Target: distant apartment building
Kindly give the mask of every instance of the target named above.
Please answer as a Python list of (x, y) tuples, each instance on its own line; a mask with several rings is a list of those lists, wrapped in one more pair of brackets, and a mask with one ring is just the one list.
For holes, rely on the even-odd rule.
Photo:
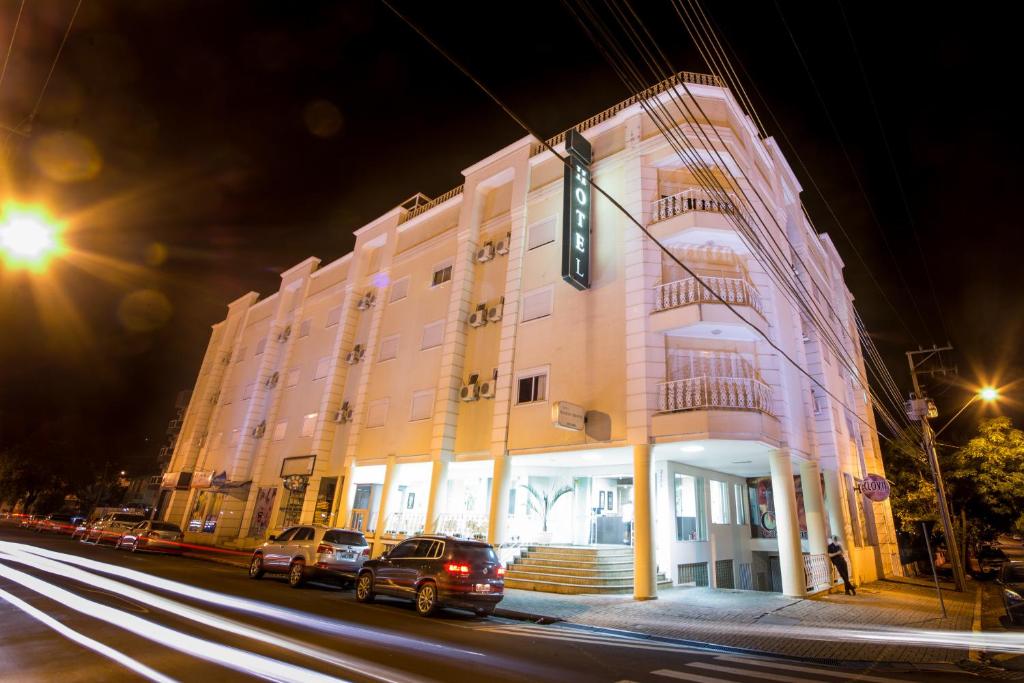
[[(800, 209), (800, 186), (773, 139), (761, 139), (730, 93), (708, 75), (680, 74), (724, 141), (725, 168), (715, 168), (766, 197), (789, 267), (830, 302), (829, 318), (857, 368), (839, 360), (780, 289), (735, 226), (736, 205), (699, 187), (694, 170), (678, 157), (634, 97), (577, 126), (592, 146), (591, 177), (742, 314), (743, 319), (705, 290), (596, 191), (592, 196), (588, 289), (563, 282), (564, 163), (532, 138), (524, 138), (464, 170), (465, 184), (433, 200), (418, 196), (355, 231), (353, 252), (325, 266), (312, 257), (282, 273), (280, 290), (265, 298), (251, 292), (228, 304), (226, 317), (213, 330), (165, 481), (168, 492), (163, 518), (182, 524), (192, 542), (252, 547), (279, 530), (300, 523), (336, 524), (365, 530), (377, 554), (407, 535), (426, 531), (478, 537), (512, 550), (533, 545), (610, 549), (633, 562), (575, 583), (597, 590), (632, 590), (638, 598), (653, 597), (660, 582), (806, 594), (827, 584), (826, 534), (842, 537), (856, 582), (900, 572), (890, 505), (861, 496), (859, 481), (883, 471), (844, 267), (828, 236), (816, 233)], [(564, 579), (555, 569), (523, 569), (522, 586), (555, 590)], [(779, 354), (754, 326), (826, 388), (826, 392)], [(667, 99), (664, 84), (647, 94)], [(562, 153), (564, 136), (549, 141)]]

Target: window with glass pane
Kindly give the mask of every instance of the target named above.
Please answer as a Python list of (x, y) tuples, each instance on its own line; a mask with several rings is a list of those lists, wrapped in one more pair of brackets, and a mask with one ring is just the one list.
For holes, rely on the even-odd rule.
[(730, 500), (727, 483), (719, 481), (711, 480), (710, 486), (711, 520), (713, 524), (728, 524), (730, 520)]
[(546, 400), (546, 391), (547, 375), (546, 371), (544, 371), (519, 377), (517, 383), (517, 404), (521, 404), (534, 402), (538, 402)]
[(736, 524), (743, 525), (747, 524), (747, 513), (746, 508), (747, 502), (743, 484), (734, 484), (734, 495), (736, 511)]
[(676, 473), (675, 481), (676, 536), (679, 541), (691, 541), (706, 540), (706, 530), (703, 489), (703, 478)]
[(432, 288), (451, 280), (452, 276), (452, 263), (446, 263), (435, 268), (432, 278)]

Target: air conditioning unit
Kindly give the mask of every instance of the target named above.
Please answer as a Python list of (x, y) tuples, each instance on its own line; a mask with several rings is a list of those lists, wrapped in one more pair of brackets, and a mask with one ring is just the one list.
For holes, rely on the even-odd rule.
[(493, 322), (497, 322), (502, 319), (503, 311), (504, 297), (501, 297), (498, 303), (488, 309), (487, 316), (488, 321)]
[(334, 413), (334, 421), (338, 423), (347, 423), (352, 421), (353, 411), (348, 401), (345, 401), (339, 410)]
[(496, 381), (492, 379), (482, 383), (480, 386), (480, 398), (494, 398), (496, 389)]
[(277, 339), (278, 342), (285, 342), (290, 336), (292, 330), (290, 325), (288, 325), (278, 334)]
[(357, 309), (363, 311), (368, 309), (374, 305), (375, 301), (375, 294), (373, 291), (369, 291), (357, 301)]
[(364, 354), (364, 350), (361, 344), (357, 344), (346, 356), (346, 363), (352, 365), (361, 361)]
[(279, 372), (274, 371), (264, 382), (266, 388), (270, 389), (276, 386), (279, 380)]
[(495, 245), (495, 252), (499, 255), (507, 255), (509, 251), (510, 243), (510, 233), (507, 233), (504, 239), (498, 241)]
[(262, 438), (265, 432), (266, 428), (266, 420), (262, 421), (256, 426), (251, 430), (251, 436), (256, 439)]
[(479, 304), (474, 312), (470, 314), (468, 322), (471, 327), (480, 327), (486, 324), (488, 320), (486, 304)]
[(468, 382), (461, 387), (460, 394), (460, 400), (467, 402), (475, 401), (479, 399), (480, 388), (478, 382), (479, 376), (478, 374), (472, 374), (469, 378)]
[(478, 250), (476, 256), (477, 263), (484, 263), (493, 259), (495, 254), (495, 249), (492, 242), (485, 242)]

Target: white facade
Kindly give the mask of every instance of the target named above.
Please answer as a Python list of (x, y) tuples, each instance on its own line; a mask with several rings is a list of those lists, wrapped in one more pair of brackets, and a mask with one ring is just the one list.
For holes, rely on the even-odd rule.
[[(214, 327), (169, 471), (195, 474), (170, 496), (164, 518), (182, 523), (192, 541), (249, 547), (285, 524), (316, 521), (364, 528), (378, 551), (396, 538), (424, 530), (482, 536), (494, 543), (619, 543), (635, 547), (637, 598), (655, 597), (655, 570), (676, 582), (805, 593), (824, 553), (826, 532), (840, 534), (851, 557), (853, 579), (860, 582), (899, 570), (890, 509), (861, 497), (854, 484), (868, 473), (884, 474), (870, 406), (860, 385), (819, 341), (734, 229), (727, 206), (709, 199), (636, 102), (617, 106), (579, 126), (594, 148), (593, 179), (843, 403), (823, 392), (726, 307), (704, 293), (609, 202), (594, 193), (592, 287), (580, 293), (560, 279), (563, 164), (528, 137), (465, 170), (465, 185), (431, 201), (413, 201), (358, 229), (353, 253), (323, 267), (312, 257), (283, 273), (280, 291), (262, 300), (251, 292), (228, 305), (228, 316)], [(785, 256), (806, 284), (817, 283), (837, 313), (830, 321), (863, 371), (852, 305), (836, 249), (806, 222), (798, 202), (800, 187), (772, 139), (761, 140), (730, 94), (705, 76), (685, 76), (727, 146), (719, 152), (741, 184), (762, 194), (794, 250)], [(552, 426), (551, 407), (564, 400), (610, 417), (609, 442)], [(569, 486), (546, 517), (528, 487), (541, 496)], [(773, 538), (759, 522), (770, 506), (778, 526)]]

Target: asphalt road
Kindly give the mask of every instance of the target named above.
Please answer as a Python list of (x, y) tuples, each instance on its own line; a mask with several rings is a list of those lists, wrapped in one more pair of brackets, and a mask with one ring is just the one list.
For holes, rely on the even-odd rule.
[(167, 680), (225, 682), (259, 677), (272, 680), (429, 681), (629, 681), (719, 683), (726, 681), (928, 681), (932, 683), (963, 680), (963, 674), (833, 669), (781, 658), (743, 656), (579, 630), (563, 625), (543, 626), (446, 610), (430, 620), (418, 616), (409, 604), (384, 598), (369, 606), (355, 602), (351, 591), (316, 583), (295, 591), (279, 578), (249, 579), (242, 568), (195, 559), (126, 552), (83, 544), (65, 537), (42, 536), (0, 521), (0, 681), (112, 681)]

